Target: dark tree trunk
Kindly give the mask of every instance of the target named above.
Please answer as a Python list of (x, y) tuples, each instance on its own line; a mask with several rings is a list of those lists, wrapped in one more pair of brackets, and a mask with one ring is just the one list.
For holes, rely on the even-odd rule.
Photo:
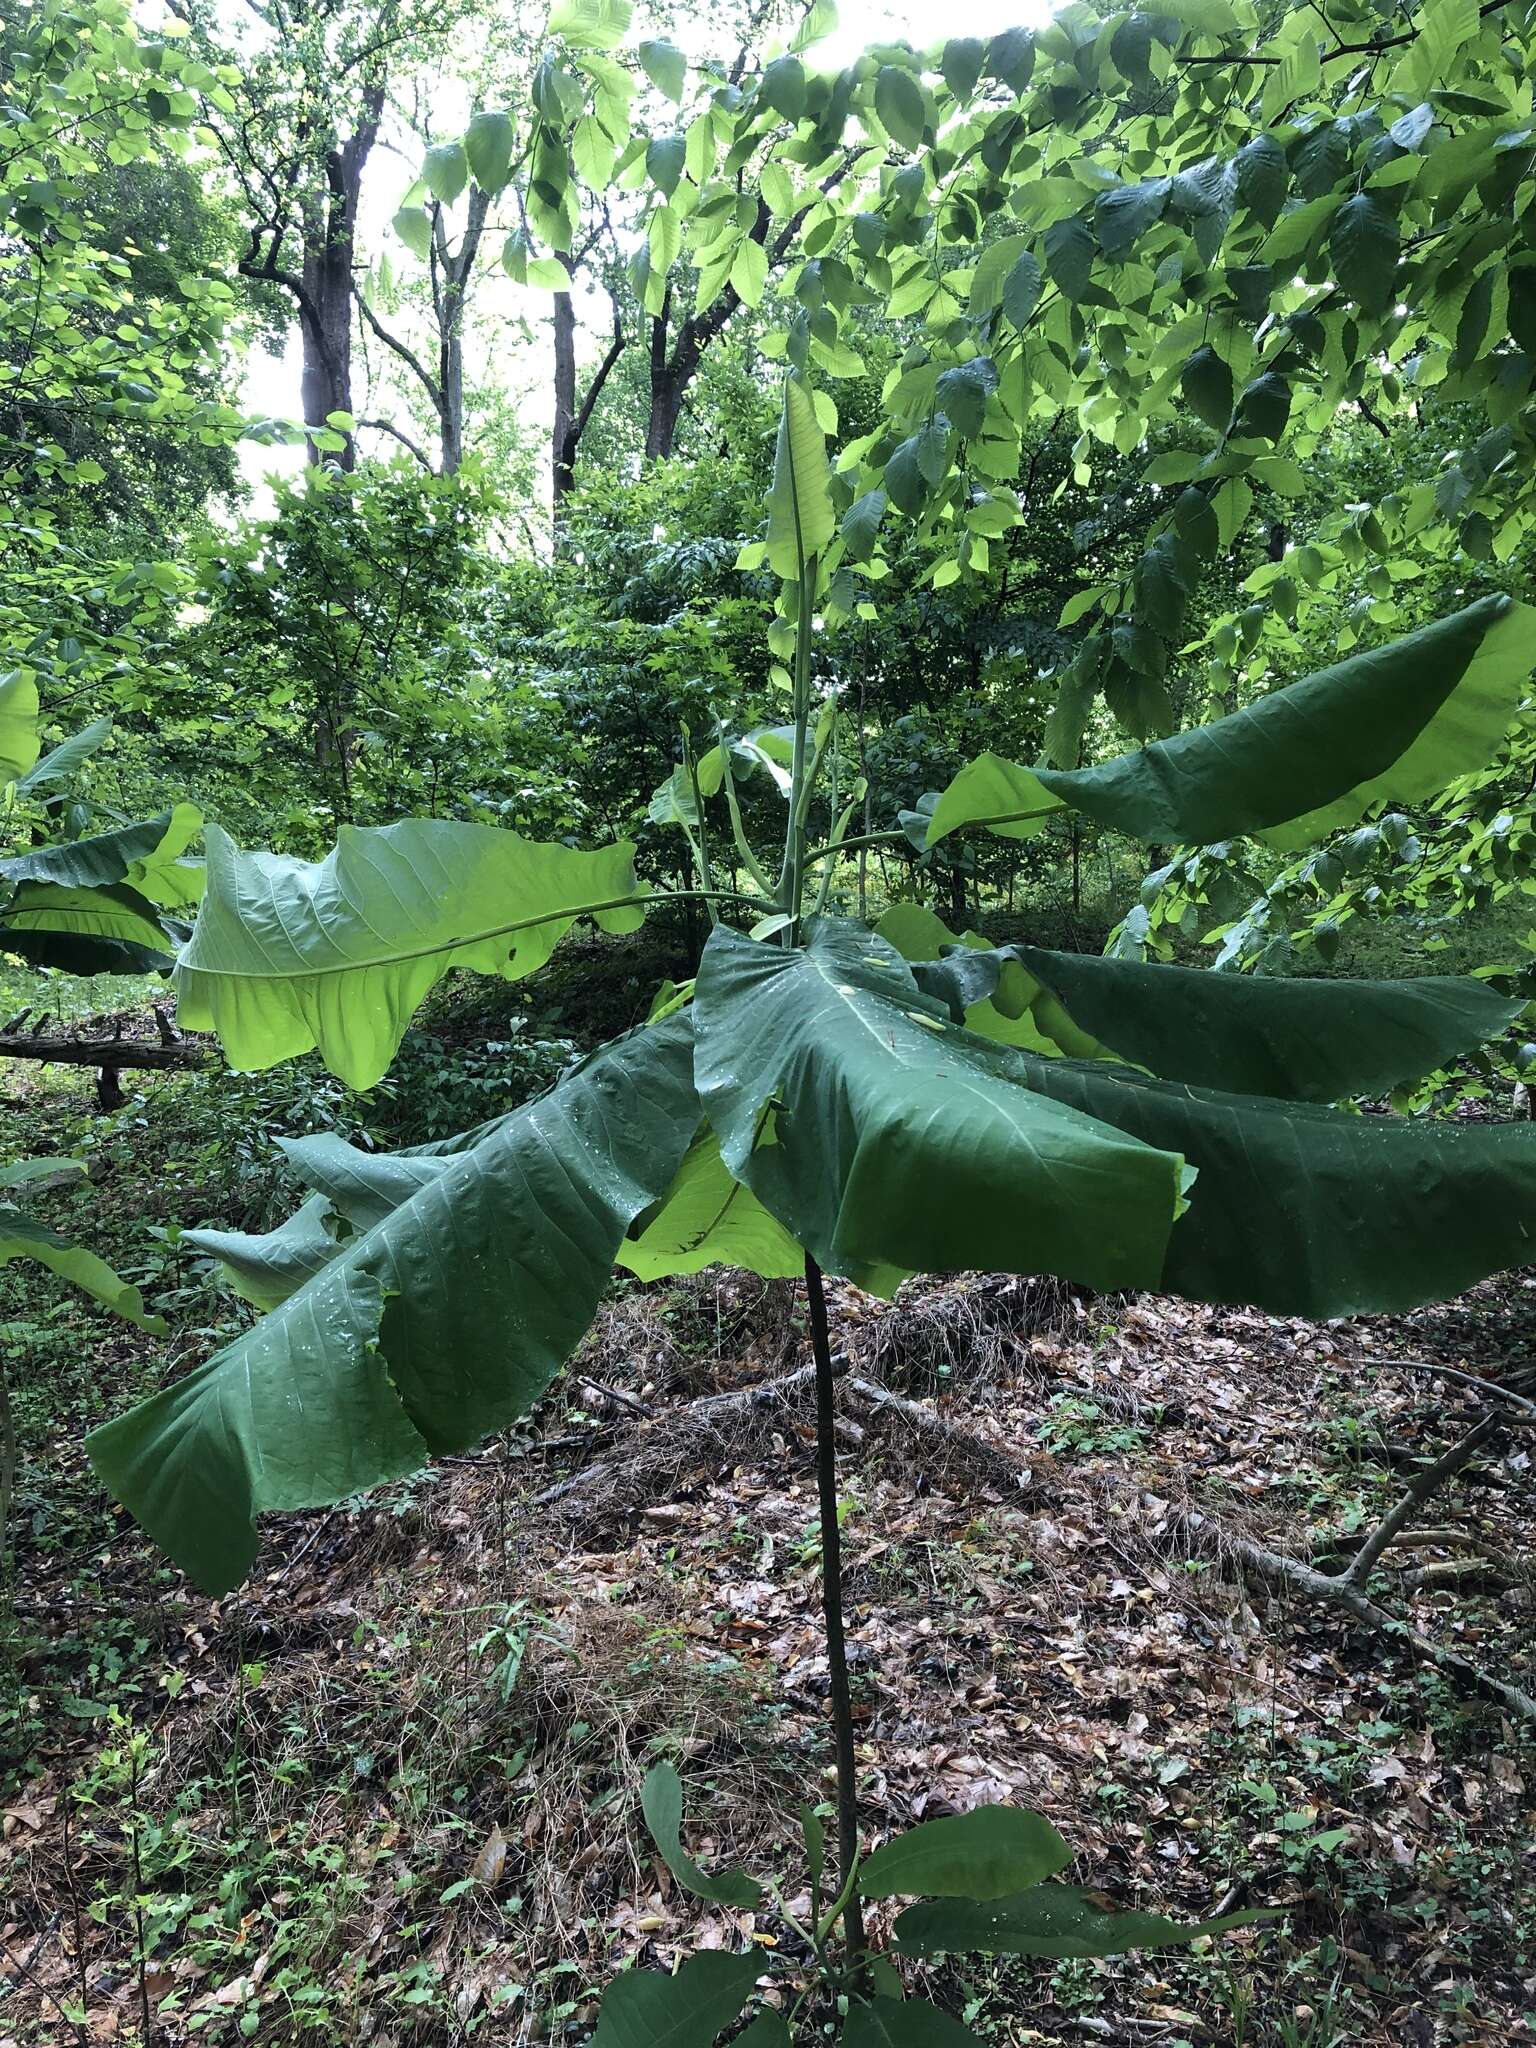
[(553, 325), (554, 353), (554, 413), (551, 450), (552, 460), (552, 491), (554, 515), (558, 525), (563, 501), (574, 484), (576, 397), (576, 319), (572, 294), (568, 291), (554, 294)]
[[(305, 207), (303, 223), (302, 291), (299, 296), (303, 350), (301, 397), (305, 425), (321, 426), (332, 412), (352, 413), (352, 312), (357, 220), (362, 176), (377, 135), (385, 91), (381, 84), (369, 89), (355, 134), (327, 152), (325, 163), (325, 189)], [(348, 432), (344, 449), (331, 455), (339, 467), (349, 470), (355, 465), (355, 440)], [(312, 439), (307, 445), (310, 462), (320, 461), (324, 453)]]
[[(626, 344), (618, 299), (612, 296), (613, 336), (578, 405), (576, 353), (577, 324), (573, 295), (568, 291), (554, 294), (554, 414), (551, 449), (552, 471), (552, 508), (557, 550), (560, 544), (563, 504), (575, 484), (576, 466), (581, 441), (606, 382)], [(573, 260), (565, 259), (567, 271), (574, 275)]]
[(434, 302), (439, 332), (438, 371), (435, 391), (429, 386), (439, 418), (442, 475), (454, 475), (462, 464), (464, 447), (463, 324), (469, 283), (477, 260), (489, 206), (489, 195), (477, 186), (471, 188), (465, 232), (456, 255), (449, 250), (440, 206), (434, 216), (434, 250), (437, 260), (433, 275)]

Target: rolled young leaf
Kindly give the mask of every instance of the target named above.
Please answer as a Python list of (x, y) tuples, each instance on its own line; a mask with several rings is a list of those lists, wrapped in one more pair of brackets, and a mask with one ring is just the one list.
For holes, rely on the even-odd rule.
[(507, 1117), (371, 1230), (353, 1240), (271, 1314), (183, 1379), (91, 1434), (86, 1446), (97, 1472), (162, 1547), (207, 1590), (221, 1594), (240, 1580), (256, 1554), (256, 1513), (326, 1504), (423, 1466), (429, 1456), (464, 1448), (528, 1410), (585, 1332), (608, 1279), (615, 1249), (628, 1223), (669, 1184), (698, 1123), (688, 1019), (680, 1016), (607, 1046), (546, 1096)]
[[(1117, 1056), (1163, 1078), (1245, 1093), (1320, 1102), (1383, 1094), (1485, 1044), (1513, 1024), (1528, 1006), (1500, 996), (1471, 976), (1376, 981), (1236, 975), (1016, 945), (983, 951), (943, 934), (950, 949), (942, 959), (914, 963), (916, 981), (985, 1036), (1007, 1035), (985, 1027), (984, 1003), (1011, 1019), (1029, 1014), (1036, 1038), (1075, 1058)], [(881, 925), (903, 952), (912, 928), (904, 917)]]
[(885, 1843), (861, 1866), (860, 1889), (865, 1897), (955, 1897), (982, 1901), (1002, 1898), (1057, 1874), (1072, 1862), (1074, 1852), (1045, 1818), (1025, 1809), (992, 1804), (927, 1821)]
[(455, 966), (514, 980), (539, 968), (577, 917), (591, 913), (605, 931), (631, 931), (642, 921), (644, 889), (633, 876), (633, 845), (624, 841), (591, 852), (535, 842), (496, 828), (419, 819), (381, 828), (343, 828), (335, 850), (318, 864), (264, 852), (242, 853), (218, 826), (207, 827), (207, 888), (191, 940), (180, 957), (177, 974), (180, 1019), (187, 1028), (215, 1031), (236, 1070), (263, 1069), (313, 1048), (348, 1086), (366, 1090), (385, 1073), (415, 1009), (434, 985)]
[(1015, 1055), (954, 1028), (942, 1007), (920, 993), (894, 948), (849, 922), (823, 918), (804, 949), (771, 948), (719, 926), (706, 946), (693, 1004), (698, 1087), (728, 1170), (744, 1181), (777, 1221), (827, 1269), (857, 1278), (871, 1269), (1051, 1271), (1099, 1286), (1155, 1285), (1179, 1207), (1184, 1167), (1176, 1152), (1129, 1143), (1085, 1115), (1059, 1116)]
[(1240, 711), (1087, 769), (1026, 769), (987, 753), (962, 769), (942, 794), (927, 831), (928, 847), (965, 825), (985, 825), (1004, 836), (1030, 838), (1053, 811), (1069, 805), (1113, 829), (1146, 841), (1200, 844), (1252, 833), (1285, 850), (1305, 846), (1387, 800), (1406, 804), (1433, 794), (1491, 757), (1513, 717), (1531, 669), (1536, 611), (1492, 595), (1441, 621), (1273, 692)]
[(720, 2032), (735, 2019), (750, 1996), (761, 1966), (758, 1956), (706, 1951), (688, 1958), (672, 1977), (654, 1971), (627, 1970), (614, 1979), (606, 1991), (591, 2048), (708, 2048)]
[(767, 559), (774, 572), (786, 580), (797, 581), (807, 560), (823, 551), (834, 536), (835, 520), (824, 438), (807, 388), (796, 376), (785, 378), (772, 484), (768, 502)]
[(911, 1907), (899, 1916), (895, 1926), (896, 1950), (908, 1956), (930, 1956), (938, 1953), (1036, 1956), (1062, 1958), (1098, 1957), (1138, 1950), (1183, 1945), (1199, 1937), (1273, 1917), (1260, 1910), (1245, 1910), (1198, 1923), (1180, 1924), (1158, 1914), (1114, 1911), (1097, 1893), (1078, 1887), (1042, 1884), (991, 1903), (940, 1899)]

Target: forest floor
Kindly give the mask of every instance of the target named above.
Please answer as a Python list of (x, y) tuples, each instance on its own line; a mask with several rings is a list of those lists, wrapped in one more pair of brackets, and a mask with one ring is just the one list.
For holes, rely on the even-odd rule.
[[(815, 1492), (801, 1306), (792, 1291), (728, 1274), (614, 1294), (575, 1364), (521, 1430), (359, 1504), (270, 1520), (258, 1569), (240, 1595), (210, 1604), (99, 1493), (80, 1452), (83, 1429), (226, 1340), (240, 1317), (165, 1229), (177, 1220), (256, 1226), (283, 1207), (263, 1132), (336, 1112), (331, 1084), (302, 1076), (283, 1099), (205, 1077), (153, 1079), (112, 1119), (54, 1071), (11, 1086), (30, 1151), (93, 1141), (90, 1189), (59, 1191), (53, 1213), (142, 1284), (175, 1329), (160, 1347), (15, 1267), (2, 1276), (0, 1342), (22, 1437), (11, 1608), (0, 1676), (0, 2044), (582, 2043), (611, 1971), (777, 1934), (771, 1922), (680, 1894), (643, 1838), (637, 1788), (652, 1761), (670, 1756), (686, 1781), (689, 1847), (781, 1874), (790, 1907), (805, 1890), (796, 1806), (831, 1794)], [(1536, 2043), (1536, 1726), (1436, 1669), (1399, 1639), (1239, 1568), (1243, 1540), (1305, 1558), (1374, 1521), (1483, 1408), (1485, 1396), (1444, 1370), (1504, 1379), (1532, 1369), (1536, 1276), (1515, 1275), (1443, 1310), (1322, 1325), (991, 1279), (910, 1284), (893, 1305), (835, 1290), (844, 1379), (841, 1477), (865, 1838), (992, 1798), (1042, 1810), (1080, 1851), (1075, 1877), (1127, 1904), (1192, 1918), (1235, 1903), (1276, 1909), (1274, 1922), (1195, 1949), (1096, 1963), (947, 1965), (932, 1993), (994, 2043), (1316, 2048)], [(1373, 1597), (1504, 1681), (1536, 1691), (1536, 1432), (1503, 1407), (1503, 1420), (1383, 1557)], [(790, 1378), (781, 1393), (712, 1410), (708, 1398)]]

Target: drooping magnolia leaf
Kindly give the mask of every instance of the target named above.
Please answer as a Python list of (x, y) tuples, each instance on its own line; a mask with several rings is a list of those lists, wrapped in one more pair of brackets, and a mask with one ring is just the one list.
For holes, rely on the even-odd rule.
[(90, 889), (124, 883), (151, 901), (166, 907), (182, 907), (195, 902), (202, 892), (202, 868), (179, 858), (202, 827), (201, 812), (192, 804), (181, 804), (153, 818), (89, 838), (44, 845), (0, 861), (0, 876), (12, 883), (35, 880), (75, 889)]
[(102, 973), (136, 974), (172, 968), (171, 940), (160, 923), (154, 905), (124, 885), (102, 888), (68, 888), (45, 882), (25, 882), (0, 911), (0, 950), (17, 954), (35, 965), (83, 975)]
[(824, 439), (807, 387), (795, 376), (785, 378), (772, 484), (768, 502), (767, 561), (775, 573), (786, 580), (798, 581), (809, 558), (822, 553), (833, 537), (836, 525)]
[[(956, 937), (927, 906), (904, 903), (889, 906), (874, 928), (906, 959), (919, 986), (945, 1004), (953, 1017), (978, 1036), (1051, 1058), (1067, 1051), (1078, 1058), (1101, 1056), (1084, 1034), (1068, 1046), (1042, 1031), (1028, 1002), (1010, 1003), (1007, 1013), (991, 998), (1023, 987), (1022, 969), (997, 973), (985, 963), (994, 949), (982, 935), (969, 931)], [(973, 955), (977, 963), (973, 973), (967, 973), (966, 963)], [(930, 963), (937, 972), (929, 976)]]
[(370, 1088), (385, 1073), (414, 1010), (432, 987), (455, 966), (515, 979), (540, 967), (576, 918), (590, 912), (605, 931), (632, 931), (644, 917), (643, 887), (634, 880), (632, 844), (624, 841), (590, 852), (527, 840), (496, 828), (442, 821), (412, 821), (381, 828), (343, 828), (336, 849), (318, 864), (264, 852), (242, 853), (218, 826), (207, 827), (207, 890), (177, 973), (180, 1016), (186, 1027), (216, 1032), (236, 1070), (262, 1069), (316, 1047), (331, 1070), (355, 1089)]
[(112, 719), (102, 716), (66, 739), (39, 760), (16, 780), (17, 794), (28, 795), (39, 789), (56, 787), (68, 781), (88, 758), (100, 749), (112, 732)]
[(165, 1335), (167, 1326), (161, 1318), (146, 1312), (139, 1290), (127, 1282), (95, 1254), (79, 1246), (24, 1212), (7, 1204), (0, 1206), (0, 1266), (18, 1258), (33, 1259), (92, 1297), (103, 1306), (152, 1335)]
[(62, 1184), (82, 1177), (89, 1171), (83, 1158), (41, 1156), (10, 1161), (0, 1165), (0, 1187), (7, 1188), (37, 1183)]
[(1049, 814), (1069, 804), (1130, 837), (1197, 845), (1251, 832), (1284, 849), (1299, 848), (1356, 819), (1378, 802), (1417, 802), (1488, 759), (1512, 719), (1531, 666), (1536, 612), (1498, 596), (1483, 598), (1453, 616), (1280, 689), (1241, 711), (1085, 770), (1026, 769), (986, 753), (960, 771), (941, 796), (927, 833), (929, 847), (964, 825), (985, 825), (1006, 837), (1031, 838)]
[(684, 1158), (673, 1183), (655, 1209), (637, 1220), (637, 1234), (623, 1240), (616, 1261), (644, 1281), (700, 1271), (715, 1264), (743, 1268), (767, 1278), (793, 1278), (803, 1273), (804, 1255), (796, 1242), (746, 1187), (725, 1169), (715, 1133), (707, 1127), (700, 1132)]
[(326, 1223), (335, 1214), (326, 1196), (314, 1195), (286, 1222), (272, 1231), (259, 1234), (214, 1230), (182, 1230), (179, 1242), (218, 1261), (229, 1286), (238, 1296), (266, 1312), (275, 1309), (339, 1254), (342, 1246)]
[(354, 1230), (365, 1231), (374, 1227), (451, 1166), (453, 1153), (367, 1152), (330, 1131), (277, 1141), (292, 1170), (306, 1186), (323, 1195)]
[(993, 1900), (1018, 1892), (1064, 1870), (1073, 1860), (1073, 1851), (1045, 1818), (1027, 1810), (994, 1804), (924, 1822), (884, 1844), (862, 1866), (859, 1885), (865, 1897), (956, 1897), (971, 1900)]
[[(1023, 945), (980, 951), (945, 934), (950, 950), (936, 965), (915, 968), (918, 985), (942, 999), (974, 1030), (973, 1010), (988, 1002), (1010, 1019), (1029, 1014), (1037, 1034), (1073, 1058), (1101, 1057), (1106, 1050), (1165, 1079), (1250, 1094), (1322, 1102), (1382, 1094), (1482, 1045), (1509, 1027), (1527, 1008), (1468, 976), (1376, 981), (1247, 976), (1052, 951)], [(902, 922), (889, 933), (905, 957)]]
[(1158, 1148), (1181, 1152), (1198, 1173), (1187, 1210), (1172, 1233), (1160, 1287), (1200, 1301), (1252, 1304), (1276, 1313), (1318, 1317), (1406, 1309), (1456, 1294), (1493, 1272), (1528, 1263), (1536, 1236), (1536, 1127), (1369, 1115), (1152, 1079), (1129, 1066), (1015, 1055), (1028, 1063), (1035, 1085), (1055, 1099)]
[(978, 2035), (924, 1998), (900, 1999), (879, 1995), (868, 2002), (856, 2001), (850, 2005), (842, 2036), (844, 2048), (982, 2048)]
[(740, 1870), (723, 1870), (711, 1876), (682, 1847), (683, 1789), (677, 1772), (669, 1763), (660, 1762), (649, 1772), (642, 1787), (642, 1808), (649, 1832), (669, 1870), (689, 1892), (715, 1903), (751, 1910), (761, 1902), (763, 1888)]
[(803, 950), (760, 945), (720, 926), (707, 943), (694, 998), (698, 1086), (727, 1167), (825, 1268), (857, 1278), (873, 1269), (1055, 1271), (1093, 1285), (1150, 1285), (1160, 1269), (1180, 1200), (1183, 1163), (1176, 1154), (1127, 1144), (1088, 1118), (1060, 1118), (1014, 1063), (1020, 1056), (955, 1029), (941, 1005), (920, 994), (906, 965), (887, 943), (844, 920), (822, 919)]
[(182, 1380), (91, 1434), (87, 1447), (98, 1474), (170, 1555), (210, 1592), (225, 1592), (241, 1578), (257, 1552), (253, 1516), (262, 1511), (330, 1503), (468, 1445), (527, 1411), (582, 1336), (596, 1309), (624, 1228), (669, 1184), (698, 1123), (688, 1019), (681, 1017), (631, 1034), (600, 1052), (543, 1098), (512, 1113), (373, 1229), (356, 1238), (267, 1317)]
[(598, 2026), (592, 2038), (592, 2048), (708, 2048), (725, 2026), (737, 2017), (752, 1991), (761, 1965), (756, 1955), (736, 1955), (718, 1951), (706, 1951), (688, 1958), (673, 1977), (650, 1971), (628, 1970), (615, 1978), (604, 1995)]
[(910, 1907), (895, 1922), (896, 1947), (901, 1954), (926, 1957), (939, 1953), (1037, 1956), (1061, 1958), (1104, 1956), (1138, 1950), (1183, 1945), (1199, 1937), (1272, 1917), (1254, 1908), (1191, 1924), (1179, 1924), (1159, 1914), (1117, 1911), (1105, 1906), (1099, 1894), (1079, 1887), (1042, 1884), (990, 1903), (954, 1899), (937, 1900)]
[(40, 742), (37, 728), (40, 706), (35, 678), (28, 673), (13, 673), (0, 680), (0, 784), (12, 783), (32, 768), (40, 753)]

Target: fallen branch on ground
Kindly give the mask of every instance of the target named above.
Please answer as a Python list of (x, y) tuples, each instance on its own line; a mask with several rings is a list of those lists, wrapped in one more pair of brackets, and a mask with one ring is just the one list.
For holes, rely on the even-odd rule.
[(178, 1070), (208, 1066), (215, 1061), (214, 1049), (206, 1042), (181, 1039), (169, 1043), (144, 1039), (0, 1036), (0, 1057), (54, 1064), (87, 1066), (100, 1069)]
[(1530, 1722), (1536, 1722), (1536, 1698), (1486, 1671), (1459, 1652), (1428, 1637), (1374, 1602), (1356, 1583), (1230, 1533), (1208, 1517), (1192, 1511), (1169, 1518), (1168, 1535), (1215, 1558), (1229, 1557), (1272, 1584), (1285, 1586), (1317, 1600), (1343, 1608), (1361, 1622), (1390, 1636), (1441, 1670), (1467, 1690), (1493, 1701)]

